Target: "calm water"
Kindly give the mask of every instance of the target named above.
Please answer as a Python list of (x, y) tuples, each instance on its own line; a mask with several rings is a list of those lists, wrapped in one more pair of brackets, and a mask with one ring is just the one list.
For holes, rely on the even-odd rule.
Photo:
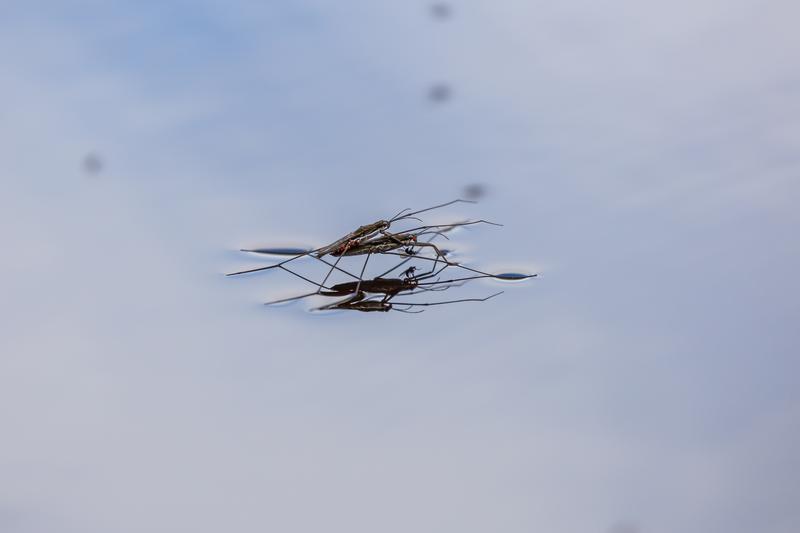
[[(797, 530), (798, 362), (798, 157), (800, 127), (797, 3), (682, 1), (666, 3), (451, 3), (444, 18), (429, 3), (302, 2), (175, 4), (16, 2), (4, 5), (0, 25), (0, 201), (2, 322), (0, 341), (0, 532), (496, 531), (792, 532)], [(305, 311), (331, 300), (318, 296), (283, 307), (263, 303), (309, 292), (309, 283), (278, 269), (235, 278), (223, 274), (274, 263), (289, 254), (324, 244), (360, 225), (461, 196), (467, 191), (481, 202), (425, 215), (430, 224), (484, 217), (505, 226), (461, 228), (440, 241), (453, 259), (480, 270), (506, 274), (417, 298), (481, 298), (504, 290), (491, 300), (432, 307), (421, 314)], [(297, 273), (323, 278), (326, 265), (298, 259)], [(381, 257), (367, 266), (374, 275), (400, 261)], [(427, 98), (437, 84), (448, 87), (446, 98)], [(364, 259), (341, 260), (356, 275)]]

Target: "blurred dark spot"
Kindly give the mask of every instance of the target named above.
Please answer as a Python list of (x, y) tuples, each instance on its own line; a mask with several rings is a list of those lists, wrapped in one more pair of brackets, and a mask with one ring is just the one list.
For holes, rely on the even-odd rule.
[(450, 86), (444, 83), (440, 83), (434, 85), (429, 88), (428, 93), (428, 99), (434, 103), (441, 104), (451, 99), (452, 97), (452, 90)]
[(430, 12), (433, 17), (440, 20), (444, 20), (449, 18), (452, 14), (452, 9), (450, 5), (444, 2), (435, 2), (430, 5)]
[(610, 529), (609, 527), (608, 533), (641, 533), (640, 528), (635, 524), (628, 522), (621, 522), (614, 524)]
[(85, 172), (90, 175), (96, 175), (100, 173), (103, 169), (104, 164), (101, 158), (97, 154), (93, 153), (89, 153), (84, 157), (82, 165)]
[(486, 194), (486, 187), (481, 184), (476, 183), (465, 186), (463, 190), (463, 194), (467, 199), (474, 200), (484, 197)]

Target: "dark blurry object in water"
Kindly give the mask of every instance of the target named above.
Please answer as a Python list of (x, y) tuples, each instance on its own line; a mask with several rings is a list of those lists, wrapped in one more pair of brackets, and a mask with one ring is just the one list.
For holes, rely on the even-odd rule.
[(452, 98), (453, 92), (450, 86), (446, 84), (442, 83), (438, 83), (431, 86), (428, 91), (428, 99), (432, 102), (437, 104), (441, 104), (446, 102)]
[(435, 2), (430, 5), (430, 12), (433, 17), (439, 20), (445, 20), (451, 17), (452, 13), (452, 8), (448, 3), (442, 2)]
[(88, 153), (84, 158), (82, 164), (84, 170), (87, 174), (92, 175), (96, 175), (100, 173), (103, 169), (104, 164), (101, 158), (97, 154), (93, 153)]
[(481, 184), (475, 183), (464, 187), (464, 196), (468, 199), (475, 200), (483, 197), (486, 193), (486, 187)]

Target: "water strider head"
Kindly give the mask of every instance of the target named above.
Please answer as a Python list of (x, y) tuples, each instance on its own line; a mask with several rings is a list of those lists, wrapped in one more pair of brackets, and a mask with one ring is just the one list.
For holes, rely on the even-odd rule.
[(418, 268), (416, 266), (412, 266), (408, 268), (401, 274), (406, 278), (410, 278), (414, 276), (414, 274)]

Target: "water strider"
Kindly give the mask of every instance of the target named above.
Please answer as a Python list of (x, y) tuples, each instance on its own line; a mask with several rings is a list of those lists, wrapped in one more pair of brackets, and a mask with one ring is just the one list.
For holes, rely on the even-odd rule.
[(387, 312), (392, 310), (407, 313), (420, 313), (425, 310), (412, 311), (411, 308), (416, 307), (423, 307), (468, 302), (484, 302), (501, 294), (502, 291), (483, 298), (467, 298), (454, 300), (435, 302), (391, 302), (380, 300), (365, 298), (365, 292), (360, 292), (347, 299), (314, 309), (314, 311), (337, 310), (351, 310), (365, 312)]
[[(351, 247), (365, 240), (389, 229), (393, 223), (408, 219), (419, 220), (415, 215), (430, 211), (458, 203), (477, 203), (471, 200), (456, 199), (448, 202), (416, 211), (406, 213), (410, 208), (404, 209), (388, 220), (381, 220), (362, 226), (327, 245), (313, 250), (305, 251), (277, 264), (226, 274), (231, 276), (273, 269), (303, 257), (310, 256), (321, 258), (336, 251), (339, 256)], [(250, 251), (257, 252), (257, 250), (244, 249), (241, 251)]]
[[(532, 278), (537, 274), (491, 274), (451, 261), (444, 250), (432, 242), (437, 237), (450, 238), (445, 234), (456, 228), (478, 224), (501, 225), (484, 219), (433, 225), (423, 225), (393, 233), (388, 229), (396, 222), (411, 219), (423, 222), (417, 215), (460, 202), (476, 203), (459, 199), (416, 211), (404, 209), (388, 220), (381, 220), (362, 226), (325, 246), (311, 250), (284, 248), (264, 248), (244, 251), (292, 256), (276, 264), (227, 274), (229, 276), (279, 268), (315, 286), (315, 291), (266, 303), (270, 305), (303, 299), (312, 296), (341, 297), (345, 299), (314, 309), (318, 311), (336, 309), (369, 312), (385, 312), (391, 310), (414, 313), (423, 311), (418, 308), (464, 302), (484, 302), (500, 293), (483, 298), (465, 298), (434, 302), (412, 301), (398, 302), (393, 299), (399, 295), (410, 296), (448, 290), (476, 279), (492, 278), (504, 281), (517, 281)], [(295, 271), (285, 265), (307, 255), (329, 267), (323, 279), (319, 282)], [(395, 256), (403, 259), (378, 276), (366, 276), (369, 261), (372, 256)], [(366, 256), (357, 276), (339, 265), (344, 257)], [(430, 270), (417, 275), (418, 265), (412, 264), (395, 277), (389, 276), (412, 260), (432, 262)], [(441, 275), (447, 268), (460, 268), (475, 275), (441, 280)], [(353, 280), (328, 285), (328, 280), (335, 271), (349, 276)], [(326, 254), (336, 258), (333, 262), (325, 260)]]

